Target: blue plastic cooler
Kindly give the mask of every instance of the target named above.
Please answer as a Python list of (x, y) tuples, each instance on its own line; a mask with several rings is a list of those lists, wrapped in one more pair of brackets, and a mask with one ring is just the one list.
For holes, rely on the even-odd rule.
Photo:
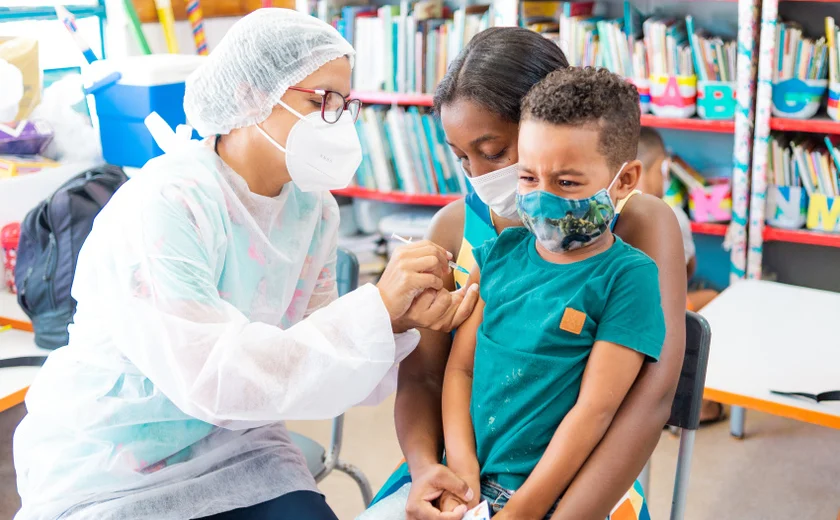
[(122, 75), (118, 82), (93, 92), (99, 125), (104, 160), (113, 165), (140, 168), (149, 160), (162, 154), (162, 150), (156, 145), (144, 122), (145, 118), (153, 112), (157, 112), (173, 129), (186, 122), (183, 104), (186, 77), (202, 63), (205, 57), (199, 56), (162, 54), (127, 58), (119, 60), (107, 60), (107, 65)]

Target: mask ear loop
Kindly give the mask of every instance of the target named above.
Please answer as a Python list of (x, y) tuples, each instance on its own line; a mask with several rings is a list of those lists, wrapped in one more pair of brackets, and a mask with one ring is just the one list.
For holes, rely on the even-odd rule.
[[(262, 129), (261, 124), (255, 124), (257, 130), (270, 142), (277, 148), (283, 152), (288, 153), (285, 147), (281, 145), (266, 132)], [(294, 109), (287, 104), (281, 100), (279, 100), (278, 103), (279, 104), (302, 121), (306, 121), (306, 118)]]
[(278, 104), (279, 104), (285, 108), (286, 110), (290, 112), (301, 120), (305, 120), (306, 118), (297, 111), (281, 100), (278, 100)]
[(265, 138), (273, 145), (277, 148), (284, 153), (288, 153), (285, 147), (281, 145), (273, 138), (269, 134), (263, 130), (260, 124), (255, 124), (256, 128), (262, 135)]
[(607, 192), (609, 193), (612, 188), (617, 180), (620, 176), (623, 171), (624, 167), (628, 164), (628, 162), (624, 162), (620, 168), (607, 188)]

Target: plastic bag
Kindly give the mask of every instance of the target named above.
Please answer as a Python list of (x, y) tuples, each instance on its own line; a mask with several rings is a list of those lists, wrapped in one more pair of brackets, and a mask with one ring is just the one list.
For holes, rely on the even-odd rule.
[(16, 117), (19, 109), (19, 105), (24, 93), (23, 77), (19, 69), (0, 58), (0, 123), (13, 121)]
[(66, 162), (97, 162), (103, 160), (100, 139), (97, 131), (92, 125), (90, 120), (72, 107), (84, 99), (82, 77), (74, 74), (66, 76), (54, 83), (44, 91), (42, 100), (32, 113), (31, 119), (45, 120), (52, 128), (55, 134), (52, 143), (44, 150), (43, 155), (51, 159)]

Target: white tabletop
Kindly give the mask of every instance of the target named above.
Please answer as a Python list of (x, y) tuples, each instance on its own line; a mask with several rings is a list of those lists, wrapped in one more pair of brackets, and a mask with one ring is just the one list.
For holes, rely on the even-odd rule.
[(816, 393), (840, 389), (840, 294), (770, 282), (749, 280), (737, 283), (726, 290), (700, 312), (711, 325), (711, 347), (706, 382), (706, 397), (722, 402), (832, 427), (840, 428), (840, 402), (816, 403), (812, 401), (773, 395), (770, 390)]
[(29, 323), (29, 319), (19, 306), (15, 295), (7, 291), (5, 287), (0, 287), (0, 318), (5, 318), (16, 321)]

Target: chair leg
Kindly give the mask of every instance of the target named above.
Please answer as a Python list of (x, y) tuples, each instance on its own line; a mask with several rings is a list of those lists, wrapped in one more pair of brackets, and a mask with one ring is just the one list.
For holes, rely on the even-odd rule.
[(746, 411), (743, 407), (737, 406), (732, 406), (730, 410), (730, 435), (739, 439), (743, 439), (745, 435), (745, 423)]
[(640, 474), (638, 479), (642, 486), (645, 496), (648, 496), (650, 491), (650, 481), (651, 463), (650, 459), (649, 459), (642, 470)]
[(360, 469), (353, 465), (339, 460), (336, 464), (335, 469), (344, 473), (351, 477), (356, 482), (360, 489), (365, 507), (367, 508), (370, 504), (373, 498), (372, 490), (368, 479)]
[(673, 520), (683, 520), (685, 513), (691, 463), (696, 431), (694, 430), (683, 430), (681, 434), (673, 496), (670, 519)]

